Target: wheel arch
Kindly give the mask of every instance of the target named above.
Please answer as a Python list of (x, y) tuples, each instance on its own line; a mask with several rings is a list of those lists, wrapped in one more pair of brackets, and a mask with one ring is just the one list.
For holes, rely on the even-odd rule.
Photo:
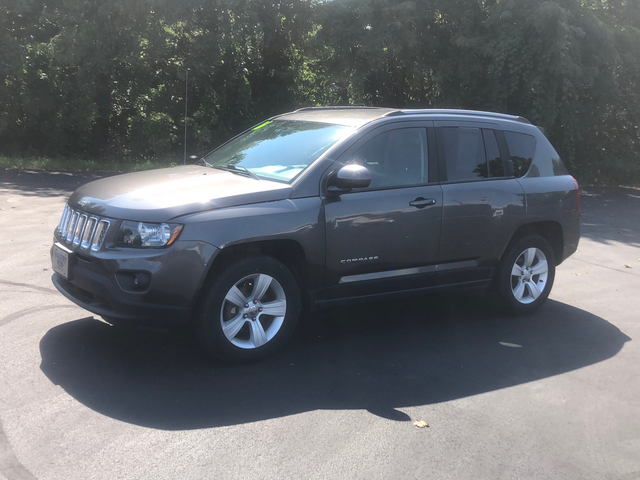
[(539, 235), (549, 242), (553, 250), (556, 266), (563, 262), (564, 238), (562, 227), (559, 222), (551, 221), (542, 221), (527, 224), (520, 226), (513, 234), (509, 243), (503, 251), (500, 260), (502, 261), (504, 257), (510, 250), (513, 245), (521, 239), (529, 235)]
[(194, 311), (197, 311), (208, 290), (220, 273), (233, 263), (243, 258), (250, 256), (264, 255), (278, 260), (290, 270), (298, 283), (302, 303), (305, 308), (308, 304), (308, 270), (306, 256), (303, 248), (297, 241), (288, 239), (280, 239), (234, 244), (222, 248), (209, 267), (196, 298)]

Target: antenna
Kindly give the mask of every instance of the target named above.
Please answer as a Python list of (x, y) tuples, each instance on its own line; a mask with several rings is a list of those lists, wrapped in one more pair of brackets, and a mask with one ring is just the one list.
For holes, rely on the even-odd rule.
[(185, 86), (185, 102), (184, 125), (184, 155), (183, 164), (186, 165), (187, 151), (187, 126), (188, 104), (188, 74), (189, 70), (187, 67), (186, 71)]

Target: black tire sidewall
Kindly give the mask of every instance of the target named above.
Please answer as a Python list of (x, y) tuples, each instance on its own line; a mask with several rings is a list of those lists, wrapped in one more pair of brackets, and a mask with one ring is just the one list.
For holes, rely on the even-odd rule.
[[(262, 358), (272, 353), (278, 349), (289, 339), (295, 328), (300, 311), (300, 297), (299, 288), (295, 277), (287, 267), (276, 259), (265, 256), (250, 256), (234, 262), (221, 272), (213, 282), (199, 311), (195, 323), (196, 335), (205, 348), (212, 354), (225, 362), (236, 363), (251, 362)], [(225, 297), (234, 284), (243, 278), (256, 273), (267, 274), (279, 282), (284, 291), (287, 304), (287, 308), (283, 324), (275, 336), (263, 346), (252, 349), (243, 349), (232, 344), (224, 334), (220, 320), (220, 313)]]
[[(553, 285), (555, 277), (555, 256), (552, 248), (548, 241), (542, 237), (537, 235), (532, 235), (523, 238), (516, 242), (508, 251), (505, 255), (500, 265), (495, 288), (501, 305), (506, 312), (519, 315), (533, 314), (545, 302), (549, 295)], [(513, 294), (511, 286), (511, 273), (514, 263), (525, 250), (532, 247), (541, 250), (544, 254), (547, 260), (548, 266), (548, 274), (545, 286), (540, 296), (534, 301), (528, 304), (523, 304), (516, 300)]]

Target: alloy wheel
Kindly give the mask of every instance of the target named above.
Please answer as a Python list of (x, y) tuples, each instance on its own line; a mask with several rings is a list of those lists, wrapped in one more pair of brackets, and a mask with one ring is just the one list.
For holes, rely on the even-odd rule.
[(226, 294), (220, 312), (220, 320), (223, 333), (231, 344), (243, 349), (253, 349), (263, 346), (273, 338), (282, 327), (287, 309), (287, 301), (283, 287), (276, 279), (266, 274), (258, 273), (244, 277), (233, 285)]
[(542, 293), (546, 286), (549, 270), (547, 259), (542, 250), (534, 247), (530, 247), (525, 250), (518, 256), (511, 269), (511, 290), (514, 297), (520, 304), (529, 304), (535, 301)]

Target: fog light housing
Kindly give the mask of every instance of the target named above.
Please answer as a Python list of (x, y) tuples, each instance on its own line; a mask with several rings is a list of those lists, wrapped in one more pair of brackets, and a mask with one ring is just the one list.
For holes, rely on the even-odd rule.
[(116, 273), (116, 279), (118, 284), (122, 290), (132, 293), (141, 293), (145, 292), (149, 289), (151, 281), (151, 273), (146, 271), (121, 271)]

